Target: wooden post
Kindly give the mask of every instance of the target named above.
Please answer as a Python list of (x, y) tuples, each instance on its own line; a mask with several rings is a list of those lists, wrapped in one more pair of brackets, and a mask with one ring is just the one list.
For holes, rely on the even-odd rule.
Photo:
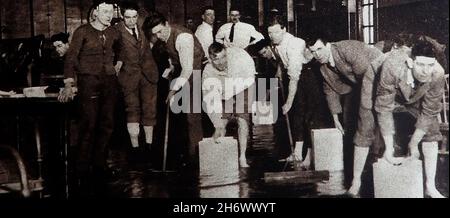
[(63, 0), (64, 14), (64, 29), (65, 33), (68, 33), (67, 17), (67, 0)]
[(35, 33), (34, 26), (34, 13), (33, 0), (29, 0), (29, 8), (30, 12), (29, 10), (30, 16), (30, 26), (31, 36), (32, 38), (35, 34), (34, 31)]
[(226, 0), (226, 10), (227, 8), (226, 12), (227, 22), (229, 21), (229, 15), (231, 7), (231, 0)]
[(294, 5), (293, 0), (287, 0), (287, 15), (288, 29), (287, 29), (291, 34), (295, 34), (294, 19)]
[[(264, 26), (264, 1), (262, 0), (258, 0), (258, 24), (260, 28), (263, 28)], [(260, 30), (261, 32), (261, 29)]]

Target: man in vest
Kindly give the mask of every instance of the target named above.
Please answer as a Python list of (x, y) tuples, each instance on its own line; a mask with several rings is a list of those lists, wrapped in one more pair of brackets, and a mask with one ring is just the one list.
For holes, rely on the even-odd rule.
[[(170, 24), (162, 14), (158, 13), (154, 13), (145, 19), (143, 26), (144, 31), (155, 35), (160, 40), (166, 43), (166, 49), (174, 69), (170, 76), (174, 78), (171, 83), (169, 92), (166, 101), (168, 103), (174, 100), (174, 96), (178, 92), (176, 97), (181, 95), (185, 96), (187, 95), (191, 98), (182, 98), (183, 104), (188, 103), (188, 108), (184, 108), (183, 113), (186, 113), (188, 127), (189, 143), (189, 168), (196, 170), (198, 169), (198, 156), (197, 158), (198, 143), (202, 140), (203, 136), (201, 113), (201, 72), (202, 60), (205, 56), (201, 45), (197, 39), (190, 30), (184, 27)], [(174, 104), (170, 103), (171, 108), (174, 112)]]

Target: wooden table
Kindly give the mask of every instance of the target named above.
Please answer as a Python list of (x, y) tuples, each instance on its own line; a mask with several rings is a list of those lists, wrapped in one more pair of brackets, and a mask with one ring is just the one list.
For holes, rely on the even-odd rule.
[[(44, 158), (42, 150), (41, 137), (40, 119), (48, 117), (57, 118), (59, 131), (58, 138), (58, 145), (54, 148), (58, 149), (58, 155), (64, 163), (64, 172), (65, 191), (64, 196), (67, 198), (69, 194), (69, 168), (68, 153), (70, 140), (69, 139), (69, 130), (70, 124), (69, 120), (71, 108), (73, 107), (74, 103), (60, 103), (57, 99), (57, 93), (50, 93), (43, 97), (38, 97), (28, 98), (20, 94), (12, 97), (0, 97), (0, 119), (7, 117), (14, 117), (15, 121), (15, 126), (11, 128), (16, 128), (16, 142), (15, 147), (21, 154), (21, 147), (24, 147), (21, 143), (21, 137), (23, 137), (21, 122), (22, 119), (26, 117), (33, 120), (34, 128), (34, 134), (36, 145), (36, 153), (35, 155), (38, 167), (38, 178), (33, 178), (29, 180), (29, 184), (31, 191), (39, 191), (40, 197), (43, 197), (44, 184), (45, 178), (43, 178), (43, 164)], [(20, 184), (13, 183), (8, 185), (13, 189), (20, 188)]]

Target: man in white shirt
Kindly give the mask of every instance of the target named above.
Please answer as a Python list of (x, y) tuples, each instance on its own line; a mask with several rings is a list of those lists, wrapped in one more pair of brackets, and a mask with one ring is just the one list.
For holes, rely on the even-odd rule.
[(294, 36), (286, 31), (286, 27), (283, 20), (281, 16), (274, 16), (270, 22), (268, 28), (268, 33), (270, 38), (272, 42), (272, 51), (277, 61), (281, 62), (282, 66), (286, 69), (289, 78), (289, 82), (288, 95), (285, 103), (282, 108), (283, 108), (283, 114), (286, 114), (291, 109), (293, 102), (297, 89), (298, 82), (303, 66), (303, 64), (308, 63), (311, 59), (311, 57), (305, 59), (305, 41), (302, 39)]
[(283, 114), (287, 114), (291, 110), (297, 91), (300, 75), (304, 64), (308, 63), (312, 58), (311, 56), (305, 57), (305, 51), (306, 47), (303, 39), (296, 37), (286, 31), (286, 26), (283, 17), (278, 15), (274, 15), (269, 22), (268, 29), (268, 33), (272, 43), (272, 47), (271, 47), (274, 58), (279, 64), (277, 77), (282, 78), (281, 72), (286, 72), (289, 80), (288, 87), (288, 94), (282, 107)]
[(239, 161), (240, 167), (248, 167), (247, 160), (245, 155), (249, 133), (250, 111), (249, 106), (251, 106), (254, 98), (254, 87), (256, 70), (254, 62), (250, 55), (245, 50), (235, 47), (225, 48), (222, 44), (215, 42), (209, 47), (210, 61), (205, 67), (202, 79), (202, 87), (206, 111), (215, 128), (214, 139), (225, 136), (225, 127), (231, 121), (237, 122), (238, 126), (238, 138), (240, 150)]
[(209, 57), (208, 53), (208, 49), (210, 45), (214, 42), (213, 29), (213, 27), (215, 19), (215, 13), (214, 9), (210, 6), (208, 6), (203, 8), (203, 12), (202, 17), (203, 22), (197, 28), (195, 35), (201, 44), (206, 57)]
[(255, 28), (251, 25), (240, 21), (240, 13), (238, 9), (232, 8), (230, 11), (230, 22), (222, 25), (219, 29), (215, 37), (216, 41), (223, 44), (227, 47), (235, 46), (240, 48), (245, 49), (251, 44), (253, 44), (263, 39), (264, 37), (262, 34), (255, 30)]

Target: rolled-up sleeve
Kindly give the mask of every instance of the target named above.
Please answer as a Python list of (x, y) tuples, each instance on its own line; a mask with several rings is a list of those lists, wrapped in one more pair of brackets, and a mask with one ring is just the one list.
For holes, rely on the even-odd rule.
[(197, 29), (195, 33), (195, 35), (199, 41), (202, 46), (204, 52), (206, 57), (209, 58), (209, 54), (208, 50), (209, 46), (213, 43), (214, 39), (213, 40), (212, 32), (206, 27), (202, 25), (200, 25)]
[(423, 98), (421, 105), (422, 110), (417, 120), (415, 127), (424, 131), (427, 132), (429, 127), (433, 122), (437, 122), (436, 118), (442, 109), (442, 98), (444, 90), (445, 82), (443, 68), (441, 72), (437, 74), (441, 75), (435, 80), (429, 84), (430, 88)]
[(254, 44), (259, 41), (265, 38), (264, 37), (260, 32), (258, 32), (252, 25), (249, 31), (250, 33), (250, 37), (254, 38), (254, 40), (250, 43)]
[(226, 25), (228, 24), (225, 24), (221, 26), (216, 34), (215, 38), (216, 42), (223, 44), (224, 44), (224, 42), (226, 35)]
[(178, 36), (176, 40), (175, 47), (179, 54), (181, 68), (182, 68), (181, 72), (179, 77), (175, 79), (175, 83), (174, 84), (171, 88), (171, 90), (179, 90), (189, 79), (192, 74), (193, 69), (194, 51), (194, 39), (192, 35), (187, 33), (183, 33)]
[(287, 48), (288, 59), (287, 73), (291, 81), (293, 80), (298, 81), (301, 73), (304, 61), (303, 51), (305, 50), (305, 42), (302, 40), (298, 38), (294, 38), (291, 42)]
[(393, 135), (395, 132), (393, 114), (393, 110), (395, 109), (395, 105), (396, 87), (397, 79), (394, 74), (395, 70), (399, 70), (397, 66), (396, 68), (391, 62), (387, 62), (381, 69), (380, 81), (377, 88), (376, 95), (375, 105), (374, 107), (378, 115), (378, 121), (382, 135)]

